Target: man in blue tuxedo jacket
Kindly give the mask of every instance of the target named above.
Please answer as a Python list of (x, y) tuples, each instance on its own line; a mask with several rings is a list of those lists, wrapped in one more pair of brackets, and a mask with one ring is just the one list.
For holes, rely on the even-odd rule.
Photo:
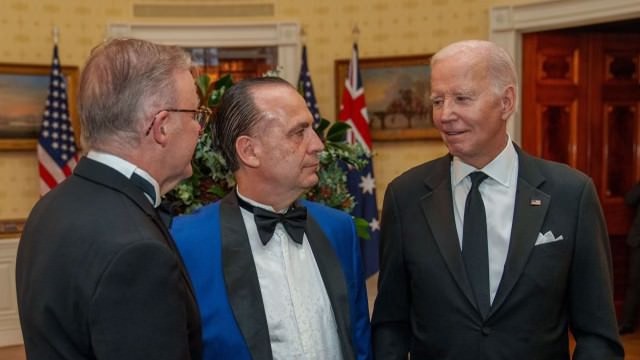
[(303, 99), (291, 85), (279, 78), (259, 78), (240, 82), (228, 90), (223, 97), (214, 126), (214, 138), (237, 182), (237, 188), (219, 202), (205, 207), (194, 214), (175, 218), (172, 231), (193, 283), (203, 323), (204, 359), (371, 359), (369, 313), (358, 241), (351, 217), (343, 212), (310, 202), (297, 200), (305, 191), (317, 183), (318, 154), (325, 147), (312, 128), (312, 117)]

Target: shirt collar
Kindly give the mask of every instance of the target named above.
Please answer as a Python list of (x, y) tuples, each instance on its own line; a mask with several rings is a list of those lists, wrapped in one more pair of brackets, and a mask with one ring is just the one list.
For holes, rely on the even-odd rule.
[(151, 198), (145, 194), (155, 208), (161, 204), (161, 199), (158, 182), (149, 174), (144, 170), (138, 167), (130, 162), (115, 155), (94, 150), (90, 150), (86, 157), (108, 166), (122, 174), (129, 180), (134, 172), (149, 182), (154, 188), (156, 194), (155, 203), (151, 201)]
[[(248, 198), (240, 193), (237, 187), (236, 188), (236, 192), (238, 196), (239, 197), (243, 200), (255, 207), (258, 207), (272, 212), (276, 212), (272, 206), (266, 205), (253, 200), (249, 198)], [(288, 210), (286, 209), (283, 210), (278, 213), (284, 213)]]
[(454, 156), (452, 163), (453, 186), (456, 186), (466, 177), (472, 172), (477, 171), (481, 171), (487, 174), (490, 178), (507, 187), (511, 187), (513, 169), (517, 164), (517, 153), (508, 134), (508, 139), (507, 144), (500, 154), (482, 169), (477, 169), (474, 167), (465, 163), (459, 158)]

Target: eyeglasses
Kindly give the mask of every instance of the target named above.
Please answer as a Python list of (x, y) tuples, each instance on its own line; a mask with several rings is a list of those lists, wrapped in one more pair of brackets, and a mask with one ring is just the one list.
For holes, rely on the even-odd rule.
[[(212, 113), (210, 109), (204, 106), (202, 106), (195, 110), (189, 109), (164, 109), (157, 112), (156, 115), (162, 111), (173, 112), (179, 112), (194, 113), (194, 120), (197, 121), (200, 126), (200, 132), (202, 133), (210, 120)], [(155, 115), (149, 127), (145, 133), (145, 136), (148, 136), (154, 124)]]

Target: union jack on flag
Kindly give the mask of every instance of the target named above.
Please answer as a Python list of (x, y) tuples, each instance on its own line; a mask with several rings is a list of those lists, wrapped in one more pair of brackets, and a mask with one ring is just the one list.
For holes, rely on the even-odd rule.
[(349, 191), (356, 201), (356, 205), (352, 212), (353, 216), (363, 218), (369, 223), (370, 239), (361, 241), (361, 247), (366, 276), (368, 277), (378, 272), (379, 246), (380, 230), (375, 189), (375, 182), (371, 158), (372, 142), (369, 127), (369, 122), (365, 99), (363, 84), (358, 63), (358, 45), (354, 43), (349, 69), (343, 92), (339, 116), (339, 120), (351, 125), (347, 139), (352, 143), (359, 143), (365, 151), (368, 162), (366, 166), (361, 170), (350, 169), (347, 175), (348, 181), (347, 186)]
[(71, 174), (77, 162), (77, 149), (68, 109), (66, 82), (59, 61), (57, 43), (53, 52), (53, 60), (50, 78), (49, 90), (40, 131), (37, 150), (40, 178), (40, 196), (44, 195)]

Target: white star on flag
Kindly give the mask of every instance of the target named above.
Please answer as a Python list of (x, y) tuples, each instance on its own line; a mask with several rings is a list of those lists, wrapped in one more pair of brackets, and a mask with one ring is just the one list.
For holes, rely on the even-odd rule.
[(318, 107), (314, 91), (308, 66), (307, 58), (306, 45), (303, 45), (302, 52), (302, 61), (301, 68), (299, 76), (298, 85), (298, 90), (305, 100), (308, 108), (312, 115), (314, 119), (314, 125), (320, 122), (321, 117), (319, 113)]
[(369, 173), (365, 176), (361, 176), (361, 181), (359, 185), (359, 186), (362, 190), (363, 195), (364, 194), (368, 193), (373, 194), (373, 192), (375, 188), (375, 180), (371, 175), (371, 173)]
[(43, 195), (71, 174), (77, 159), (78, 153), (67, 108), (67, 97), (65, 83), (65, 75), (61, 72), (58, 57), (58, 47), (54, 45), (53, 57), (49, 88), (43, 116), (37, 150), (39, 165), (41, 195)]
[(380, 229), (380, 225), (379, 222), (377, 218), (373, 218), (371, 222), (370, 221), (369, 226), (372, 232), (381, 230)]

